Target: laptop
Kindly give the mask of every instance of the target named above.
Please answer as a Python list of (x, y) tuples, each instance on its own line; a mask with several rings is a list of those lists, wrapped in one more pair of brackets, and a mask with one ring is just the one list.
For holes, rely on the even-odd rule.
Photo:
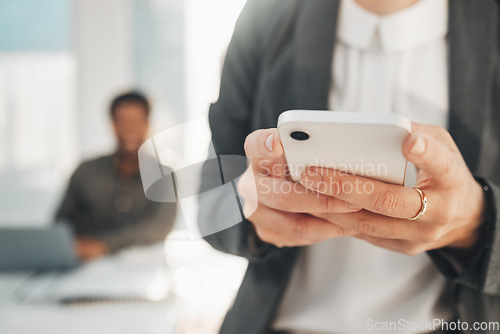
[(48, 227), (38, 228), (0, 228), (0, 271), (19, 271), (42, 270), (51, 270), (68, 269), (74, 267), (79, 264), (74, 249), (72, 232), (69, 227), (63, 224), (56, 224)]

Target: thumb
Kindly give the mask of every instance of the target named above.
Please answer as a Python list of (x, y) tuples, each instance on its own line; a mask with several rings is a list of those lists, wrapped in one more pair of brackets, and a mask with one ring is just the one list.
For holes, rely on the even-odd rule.
[(265, 129), (261, 130), (257, 130), (248, 135), (245, 141), (244, 147), (247, 158), (249, 159), (254, 169), (258, 172), (262, 172), (263, 167), (261, 165), (262, 162), (274, 160), (283, 157), (283, 149), (278, 134), (277, 129)]
[(403, 145), (403, 153), (407, 160), (414, 164), (434, 179), (442, 183), (447, 183), (447, 184), (455, 182), (458, 175), (458, 160), (456, 154), (452, 152), (448, 146), (435, 138), (423, 133), (415, 132), (408, 137)]

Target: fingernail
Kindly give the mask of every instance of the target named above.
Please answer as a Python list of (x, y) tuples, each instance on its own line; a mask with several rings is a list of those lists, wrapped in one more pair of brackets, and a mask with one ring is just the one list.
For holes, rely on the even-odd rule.
[(265, 142), (266, 149), (271, 152), (275, 151), (274, 150), (273, 148), (274, 134), (270, 134), (267, 138)]
[(310, 188), (319, 188), (320, 183), (323, 181), (323, 176), (319, 173), (315, 171), (310, 170), (305, 172), (302, 175), (301, 182), (305, 187)]
[(426, 148), (426, 141), (421, 137), (417, 137), (415, 140), (415, 141), (411, 150), (411, 153), (415, 155), (419, 155), (423, 154)]

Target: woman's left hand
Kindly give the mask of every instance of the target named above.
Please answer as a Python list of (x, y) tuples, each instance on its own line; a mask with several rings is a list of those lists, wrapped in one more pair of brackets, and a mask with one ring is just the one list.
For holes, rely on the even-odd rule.
[(420, 170), (417, 177), (417, 187), (422, 190), (427, 198), (427, 209), (422, 217), (415, 221), (408, 220), (420, 212), (422, 206), (420, 194), (413, 188), (389, 184), (324, 168), (312, 167), (303, 172), (300, 183), (304, 186), (317, 192), (338, 198), (364, 210), (353, 213), (311, 213), (347, 229), (357, 231), (356, 237), (367, 241), (377, 246), (409, 255), (415, 255), (433, 249), (448, 247), (464, 251), (472, 249), (479, 239), (479, 229), (484, 218), (485, 199), (481, 185), (474, 179), (450, 134), (444, 128), (414, 123), (414, 129), (403, 145), (403, 153), (407, 160), (415, 164)]

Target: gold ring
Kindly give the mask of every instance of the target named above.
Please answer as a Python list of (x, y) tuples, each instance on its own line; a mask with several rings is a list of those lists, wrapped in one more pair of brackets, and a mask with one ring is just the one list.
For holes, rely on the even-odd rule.
[(427, 200), (426, 196), (423, 191), (418, 188), (413, 188), (417, 191), (420, 197), (421, 201), (421, 208), (417, 215), (412, 218), (409, 218), (410, 221), (415, 221), (420, 219), (424, 214), (427, 208)]

